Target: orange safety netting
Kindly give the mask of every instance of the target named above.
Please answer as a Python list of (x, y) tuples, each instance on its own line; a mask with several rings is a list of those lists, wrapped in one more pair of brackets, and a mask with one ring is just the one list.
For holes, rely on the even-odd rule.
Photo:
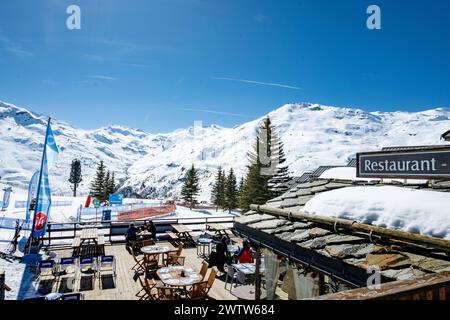
[(174, 204), (167, 204), (169, 205), (164, 205), (156, 207), (145, 208), (133, 210), (128, 211), (119, 213), (118, 216), (118, 220), (121, 221), (134, 220), (138, 220), (156, 216), (164, 214), (173, 213), (176, 211), (176, 205)]

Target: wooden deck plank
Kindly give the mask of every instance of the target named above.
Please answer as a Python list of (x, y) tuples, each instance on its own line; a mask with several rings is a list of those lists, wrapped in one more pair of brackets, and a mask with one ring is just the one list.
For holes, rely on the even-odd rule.
[[(105, 255), (114, 255), (116, 259), (116, 271), (117, 275), (115, 281), (115, 288), (101, 288), (97, 277), (95, 280), (94, 286), (92, 290), (86, 290), (82, 291), (84, 295), (84, 300), (135, 300), (139, 299), (134, 295), (141, 289), (138, 279), (134, 277), (135, 273), (131, 269), (134, 265), (134, 261), (132, 257), (126, 249), (124, 244), (113, 245), (107, 244), (105, 247)], [(224, 289), (224, 282), (217, 278), (209, 294), (211, 298), (219, 300), (237, 300), (234, 296), (229, 293), (229, 291)], [(182, 255), (186, 257), (185, 265), (190, 267), (199, 272), (203, 259), (197, 256), (197, 252), (196, 248), (184, 248)], [(59, 258), (64, 257), (69, 257), (72, 253), (72, 249), (68, 247), (67, 249), (50, 250), (55, 252)], [(159, 242), (158, 244), (172, 246), (167, 242)], [(57, 285), (52, 288), (53, 293), (58, 291)], [(76, 283), (75, 288), (79, 288), (79, 283)], [(209, 269), (206, 277), (208, 277), (211, 269)]]

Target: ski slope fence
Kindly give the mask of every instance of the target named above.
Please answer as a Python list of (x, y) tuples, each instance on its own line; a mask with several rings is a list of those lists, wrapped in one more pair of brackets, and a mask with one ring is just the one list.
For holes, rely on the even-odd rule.
[[(86, 221), (95, 220), (102, 216), (103, 211), (111, 211), (111, 217), (118, 218), (119, 214), (125, 213), (129, 214), (133, 213), (135, 217), (142, 216), (144, 219), (147, 212), (149, 216), (153, 216), (152, 212), (169, 213), (175, 212), (176, 206), (168, 208), (169, 205), (165, 205), (158, 202), (151, 203), (135, 203), (119, 205), (108, 206), (96, 208), (78, 208), (77, 213), (78, 221)], [(132, 219), (130, 220), (138, 219), (140, 218), (133, 218), (133, 215), (131, 215)]]
[[(52, 207), (59, 207), (72, 206), (73, 201), (54, 201), (53, 199), (52, 203)], [(26, 208), (27, 206), (27, 201), (15, 201), (15, 208)]]
[(26, 224), (24, 219), (20, 219), (5, 217), (0, 217), (0, 229), (5, 229), (14, 230), (16, 227), (16, 221), (19, 221), (19, 225), (22, 225), (22, 230), (31, 230), (32, 221), (30, 221), (27, 223)]
[(166, 204), (168, 205), (163, 205), (155, 207), (144, 208), (140, 209), (136, 209), (124, 212), (120, 212), (117, 217), (118, 221), (138, 220), (162, 215), (165, 214), (176, 213), (176, 204)]

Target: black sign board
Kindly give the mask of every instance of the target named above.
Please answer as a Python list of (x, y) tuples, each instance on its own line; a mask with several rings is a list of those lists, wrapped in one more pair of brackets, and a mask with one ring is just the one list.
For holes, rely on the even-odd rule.
[(450, 179), (450, 148), (445, 148), (421, 150), (378, 152), (357, 153), (357, 177), (376, 178), (427, 179)]

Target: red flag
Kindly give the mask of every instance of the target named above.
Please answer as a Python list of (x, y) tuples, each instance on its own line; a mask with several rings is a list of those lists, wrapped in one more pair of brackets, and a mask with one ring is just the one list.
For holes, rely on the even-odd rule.
[(91, 203), (91, 197), (89, 194), (86, 200), (85, 207), (85, 208), (89, 208)]

